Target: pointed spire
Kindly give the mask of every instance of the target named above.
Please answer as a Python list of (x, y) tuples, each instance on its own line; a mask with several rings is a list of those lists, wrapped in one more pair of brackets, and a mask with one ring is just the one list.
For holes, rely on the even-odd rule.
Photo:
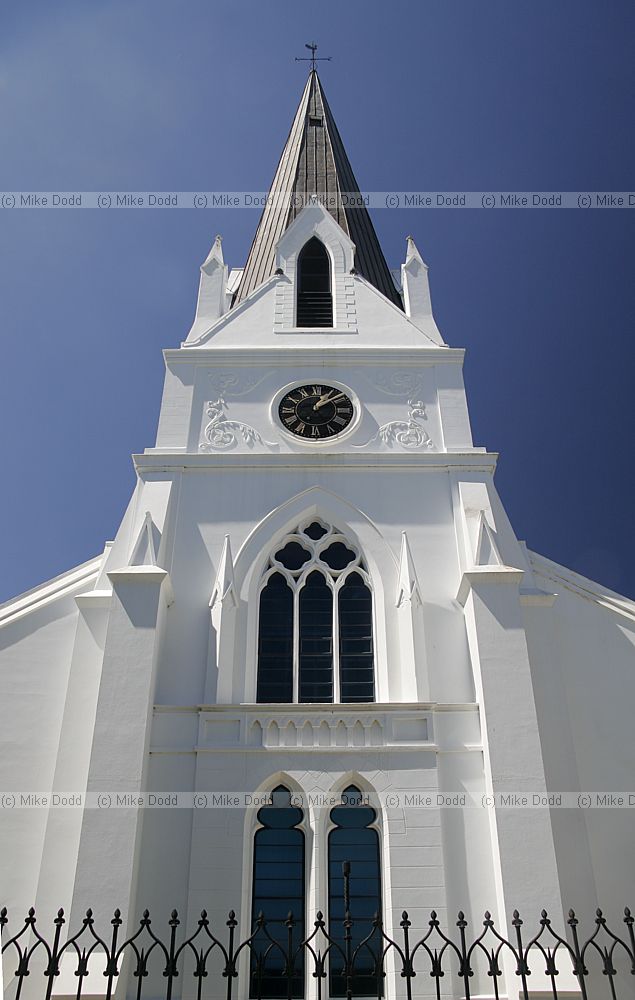
[(402, 537), (396, 602), (396, 606), (400, 607), (408, 601), (415, 605), (423, 605), (416, 571), (406, 532), (402, 530)]
[(234, 608), (238, 604), (235, 589), (232, 555), (229, 535), (225, 535), (223, 548), (215, 583), (209, 605), (211, 609), (219, 605), (223, 606), (227, 600)]
[(201, 271), (205, 272), (208, 275), (212, 273), (216, 264), (224, 265), (224, 259), (222, 249), (222, 237), (217, 235), (208, 255), (205, 261), (201, 267)]
[(484, 511), (480, 511), (479, 523), (475, 553), (475, 566), (490, 566), (503, 565), (494, 534), (489, 525)]
[(146, 510), (144, 519), (133, 548), (129, 563), (130, 566), (157, 566), (157, 551), (160, 537), (154, 537), (159, 535), (158, 530), (154, 524), (150, 512)]
[(210, 325), (227, 311), (227, 296), (226, 292), (228, 271), (224, 261), (222, 249), (222, 239), (218, 234), (206, 259), (200, 269), (201, 273), (195, 319), (186, 341), (197, 339)]
[(442, 346), (444, 342), (433, 318), (428, 276), (428, 267), (419, 252), (412, 236), (407, 236), (407, 246), (406, 259), (401, 269), (405, 312), (415, 325), (430, 337), (436, 343)]
[[(240, 302), (275, 272), (275, 246), (284, 232), (307, 203), (311, 195), (321, 195), (327, 209), (356, 246), (355, 266), (357, 271), (395, 304), (401, 308), (402, 304), (382, 251), (316, 71), (312, 68), (270, 189), (269, 195), (256, 232), (235, 301)], [(350, 196), (346, 204), (342, 197), (344, 193)]]

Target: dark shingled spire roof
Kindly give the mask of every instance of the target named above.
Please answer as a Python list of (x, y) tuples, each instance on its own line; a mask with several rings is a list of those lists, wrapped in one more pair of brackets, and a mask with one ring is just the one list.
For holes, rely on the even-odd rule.
[[(270, 189), (270, 197), (260, 219), (234, 303), (240, 302), (275, 272), (275, 245), (312, 194), (326, 199), (326, 208), (355, 244), (355, 264), (357, 271), (395, 304), (402, 308), (401, 297), (396, 289), (366, 207), (362, 204), (359, 189), (316, 71), (312, 70), (310, 74)], [(341, 194), (360, 195), (359, 207), (344, 204)]]

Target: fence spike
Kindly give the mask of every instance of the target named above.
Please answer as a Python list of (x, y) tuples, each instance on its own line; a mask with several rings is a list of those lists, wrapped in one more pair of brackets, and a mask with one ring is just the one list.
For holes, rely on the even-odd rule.
[[(76, 954), (77, 1000), (82, 1000), (90, 956), (97, 945), (104, 949), (106, 986), (104, 1000), (112, 1000), (125, 949), (137, 953), (135, 1000), (143, 1000), (142, 984), (152, 981), (151, 954), (155, 963), (161, 962), (166, 985), (157, 996), (158, 1000), (172, 1000), (174, 986), (186, 969), (184, 956), (194, 952), (197, 1000), (201, 1000), (203, 983), (212, 971), (206, 968), (207, 951), (199, 946), (205, 935), (209, 949), (218, 948), (225, 959), (221, 974), (227, 981), (225, 1000), (232, 1000), (232, 983), (235, 978), (243, 997), (239, 955), (252, 955), (246, 966), (260, 998), (263, 984), (278, 991), (269, 995), (293, 997), (303, 969), (317, 979), (317, 999), (322, 1000), (322, 981), (334, 974), (352, 1000), (371, 977), (377, 980), (379, 996), (384, 996), (385, 956), (390, 950), (395, 959), (396, 973), (405, 979), (404, 1000), (412, 1000), (411, 980), (427, 973), (433, 978), (439, 997), (441, 984), (450, 973), (460, 976), (464, 997), (472, 996), (470, 981), (474, 976), (492, 976), (494, 994), (498, 996), (498, 980), (502, 973), (498, 953), (505, 946), (513, 948), (520, 995), (529, 997), (528, 980), (532, 973), (542, 973), (540, 951), (546, 962), (546, 975), (551, 978), (551, 995), (558, 996), (556, 954), (558, 947), (567, 948), (582, 1000), (588, 1000), (587, 977), (600, 972), (611, 982), (621, 973), (635, 975), (635, 921), (630, 908), (625, 906), (623, 920), (628, 929), (624, 942), (612, 933), (601, 909), (596, 909), (594, 932), (585, 942), (578, 939), (578, 921), (573, 910), (568, 910), (569, 944), (556, 931), (545, 909), (540, 911), (540, 919), (525, 926), (517, 910), (513, 910), (514, 943), (496, 931), (490, 910), (484, 911), (485, 930), (466, 920), (465, 911), (460, 910), (453, 934), (445, 933), (434, 909), (421, 941), (410, 945), (408, 910), (402, 910), (402, 944), (384, 934), (380, 912), (371, 919), (375, 931), (365, 938), (366, 953), (355, 951), (355, 940), (350, 930), (354, 923), (348, 912), (342, 924), (346, 933), (338, 939), (324, 921), (323, 911), (318, 911), (314, 931), (305, 941), (295, 943), (293, 930), (299, 922), (290, 909), (286, 920), (289, 939), (286, 946), (268, 926), (262, 911), (257, 918), (260, 935), (255, 941), (253, 928), (245, 943), (234, 941), (235, 911), (231, 909), (224, 943), (212, 934), (206, 909), (189, 937), (177, 947), (178, 910), (171, 910), (170, 932), (163, 940), (150, 929), (149, 910), (145, 910), (141, 923), (118, 948), (117, 935), (122, 922), (119, 909), (112, 920), (112, 944), (106, 944), (95, 931), (92, 909), (88, 909), (75, 936), (69, 933)], [(61, 907), (54, 920), (55, 932), (48, 941), (35, 928), (35, 908), (30, 908), (26, 922), (11, 939), (6, 939), (7, 907), (0, 908), (0, 927), (3, 931), (3, 950), (17, 948), (17, 1000), (27, 977), (36, 975), (31, 956), (37, 946), (49, 956), (44, 974), (48, 980), (45, 1000), (51, 1000), (54, 980), (60, 973), (60, 959), (67, 946), (60, 947), (64, 911)], [(621, 945), (616, 949), (589, 947), (603, 931)], [(521, 931), (540, 923), (540, 931), (528, 944), (522, 942)], [(153, 940), (148, 948), (135, 943), (142, 931)], [(472, 958), (483, 951), (488, 964), (483, 968)], [(35, 947), (23, 948), (26, 940), (37, 940)], [(433, 935), (439, 935), (442, 943), (440, 952)], [(327, 955), (322, 945), (322, 933), (327, 941)], [(495, 935), (495, 948), (485, 935)], [(617, 957), (627, 964), (618, 967)]]

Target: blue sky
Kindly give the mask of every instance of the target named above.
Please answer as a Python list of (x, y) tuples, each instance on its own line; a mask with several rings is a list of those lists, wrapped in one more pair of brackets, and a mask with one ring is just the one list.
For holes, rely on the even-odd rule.
[[(632, 190), (635, 176), (635, 9), (629, 0), (427, 0), (390, 3), (185, 0), (5, 2), (0, 12), (0, 190), (263, 190), (268, 186), (304, 83), (307, 65), (293, 62), (313, 37), (333, 60), (323, 65), (322, 81), (361, 187), (374, 190)], [(435, 316), (448, 344), (467, 347), (466, 380), (476, 443), (501, 452), (497, 484), (517, 533), (530, 547), (622, 593), (635, 596), (635, 545), (633, 527), (633, 379), (635, 299), (635, 211), (375, 211), (374, 220), (390, 265), (401, 264), (409, 232), (429, 264)], [(192, 321), (200, 263), (219, 232), (229, 264), (243, 264), (257, 220), (257, 211), (18, 211), (0, 214), (1, 438), (5, 475), (0, 497), (0, 601), (97, 554), (114, 533), (134, 483), (130, 454), (153, 444), (162, 383), (161, 348), (179, 345)]]

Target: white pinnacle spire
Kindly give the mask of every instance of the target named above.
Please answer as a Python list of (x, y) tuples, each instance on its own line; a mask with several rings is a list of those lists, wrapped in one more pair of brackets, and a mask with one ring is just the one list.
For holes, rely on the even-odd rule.
[(233, 607), (237, 607), (237, 600), (235, 590), (232, 555), (229, 535), (225, 535), (224, 544), (214, 587), (209, 605), (211, 609), (219, 605), (223, 606), (227, 600)]
[(484, 511), (480, 511), (480, 515), (477, 538), (475, 550), (475, 566), (495, 566), (503, 564), (493, 532), (488, 523)]
[(408, 235), (406, 259), (401, 269), (405, 312), (414, 324), (434, 342), (439, 345), (445, 344), (433, 318), (428, 278), (428, 268), (420, 254), (412, 237)]
[(225, 264), (222, 249), (222, 238), (217, 235), (208, 255), (200, 269), (201, 273), (195, 319), (185, 343), (198, 339), (218, 319), (227, 311), (227, 286), (228, 270)]
[(422, 601), (415, 567), (406, 532), (402, 531), (402, 537), (396, 603), (397, 608), (408, 602), (421, 605)]
[(157, 559), (155, 537), (156, 526), (154, 524), (150, 512), (146, 510), (143, 522), (133, 548), (129, 563), (130, 566), (157, 566)]
[(213, 261), (224, 265), (224, 259), (222, 249), (222, 237), (217, 235), (206, 259), (201, 268), (205, 273), (210, 274)]

